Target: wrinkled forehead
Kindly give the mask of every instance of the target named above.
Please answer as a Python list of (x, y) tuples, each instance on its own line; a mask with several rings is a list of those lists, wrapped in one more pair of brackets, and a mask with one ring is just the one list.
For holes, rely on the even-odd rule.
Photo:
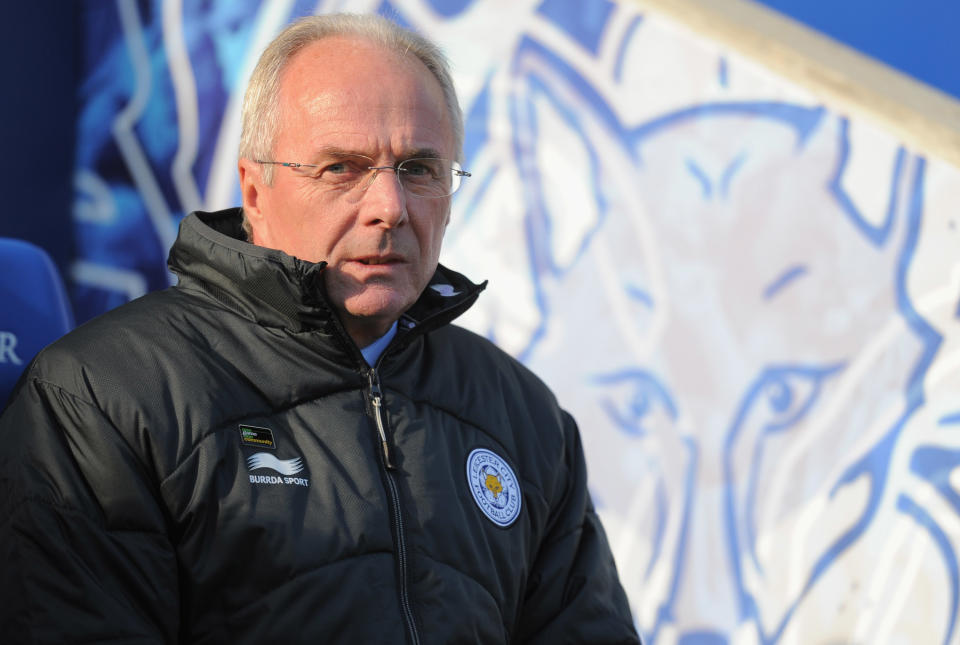
[(359, 37), (334, 36), (309, 44), (299, 51), (286, 66), (281, 75), (279, 97), (280, 129), (312, 127), (331, 130), (402, 128), (410, 130), (409, 136), (425, 136), (432, 134), (442, 139), (452, 153), (452, 128), (440, 84), (427, 67), (414, 55), (401, 53)]

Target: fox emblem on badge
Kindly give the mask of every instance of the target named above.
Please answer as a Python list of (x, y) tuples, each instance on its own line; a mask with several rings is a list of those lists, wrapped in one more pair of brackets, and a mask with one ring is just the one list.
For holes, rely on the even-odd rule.
[(503, 489), (503, 487), (498, 475), (487, 472), (485, 467), (483, 471), (485, 475), (485, 486), (493, 495), (495, 499), (499, 496)]

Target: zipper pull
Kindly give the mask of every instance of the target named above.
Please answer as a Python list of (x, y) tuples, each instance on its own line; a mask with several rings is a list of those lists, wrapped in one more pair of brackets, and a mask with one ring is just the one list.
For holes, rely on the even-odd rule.
[(381, 447), (383, 454), (386, 468), (390, 470), (396, 470), (392, 462), (381, 411), (382, 405), (382, 393), (379, 386), (379, 382), (375, 374), (375, 370), (371, 369), (368, 376), (370, 387), (370, 397), (374, 418), (381, 443)]

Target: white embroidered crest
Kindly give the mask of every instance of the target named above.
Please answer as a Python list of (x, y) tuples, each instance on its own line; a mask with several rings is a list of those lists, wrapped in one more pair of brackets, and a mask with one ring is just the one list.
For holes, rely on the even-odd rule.
[(498, 526), (506, 527), (512, 524), (519, 515), (521, 507), (521, 493), (518, 479), (506, 461), (488, 449), (479, 448), (472, 451), (468, 457), (466, 467), (467, 482), (474, 499), (485, 515)]

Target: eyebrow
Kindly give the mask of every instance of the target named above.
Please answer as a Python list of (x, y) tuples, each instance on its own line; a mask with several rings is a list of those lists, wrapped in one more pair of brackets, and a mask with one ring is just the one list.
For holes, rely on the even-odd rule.
[[(320, 154), (336, 158), (352, 156), (358, 156), (370, 159), (376, 159), (368, 154), (354, 150), (346, 149), (335, 146), (328, 146), (320, 147)], [(418, 148), (407, 152), (398, 158), (402, 160), (418, 158), (431, 158), (435, 159), (442, 158), (442, 155), (434, 149), (430, 148)]]
[(364, 157), (370, 159), (369, 155), (366, 155), (358, 151), (350, 150), (334, 146), (324, 146), (320, 148), (319, 153), (321, 155), (337, 158), (341, 157), (356, 156)]
[(770, 300), (780, 291), (786, 287), (790, 283), (807, 273), (808, 270), (806, 266), (797, 264), (787, 269), (783, 272), (766, 287), (763, 289), (763, 296), (764, 300)]

